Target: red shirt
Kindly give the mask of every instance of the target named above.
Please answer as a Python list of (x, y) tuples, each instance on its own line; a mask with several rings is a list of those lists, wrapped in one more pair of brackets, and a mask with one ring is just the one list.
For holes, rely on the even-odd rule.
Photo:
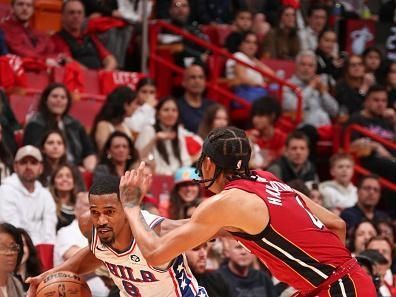
[[(282, 154), (285, 144), (287, 136), (284, 132), (277, 128), (274, 128), (274, 133), (272, 137), (270, 139), (266, 140), (262, 138), (257, 138), (256, 142), (255, 142), (262, 150), (266, 150), (270, 151), (275, 158), (276, 160)], [(247, 131), (248, 136), (250, 134), (252, 130)]]
[[(62, 53), (69, 57), (73, 58), (69, 45), (66, 42), (57, 32), (56, 34), (52, 36), (52, 40), (55, 46), (56, 50), (57, 51)], [(111, 54), (98, 39), (95, 35), (90, 35), (91, 38), (97, 50), (100, 59), (102, 62), (105, 58)], [(77, 42), (78, 42), (82, 44), (83, 43), (83, 39), (86, 35), (82, 35), (76, 38)]]
[(0, 24), (0, 28), (4, 31), (6, 43), (8, 48), (10, 52), (21, 57), (26, 57), (38, 59), (55, 58), (57, 54), (55, 47), (48, 35), (41, 33), (35, 30), (29, 26), (25, 27), (22, 23), (16, 20), (12, 17), (8, 17), (4, 22)]
[(270, 222), (261, 233), (255, 236), (244, 233), (233, 233), (237, 240), (260, 259), (269, 269), (275, 277), (299, 290), (306, 291), (318, 286), (333, 272), (335, 268), (351, 259), (350, 253), (338, 237), (324, 226), (309, 210), (302, 199), (288, 186), (280, 181), (271, 173), (263, 171), (256, 171), (260, 179), (255, 181), (240, 179), (229, 182), (225, 189), (236, 188), (255, 194), (263, 200), (268, 208)]

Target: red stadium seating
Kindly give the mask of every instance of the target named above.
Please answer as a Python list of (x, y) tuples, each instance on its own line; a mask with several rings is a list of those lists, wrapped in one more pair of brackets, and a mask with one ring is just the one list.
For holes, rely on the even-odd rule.
[(201, 28), (202, 32), (206, 34), (211, 42), (212, 43), (217, 46), (222, 47), (224, 46), (225, 42), (226, 39), (231, 32), (232, 30), (230, 26), (228, 25), (220, 24), (216, 24), (218, 25), (207, 25), (201, 26)]
[(296, 65), (294, 61), (283, 60), (267, 59), (263, 59), (262, 62), (268, 66), (276, 72), (279, 70), (283, 70), (284, 72), (284, 78), (289, 78), (294, 74)]
[(50, 78), (47, 72), (45, 71), (42, 71), (38, 72), (25, 72), (26, 79), (27, 85), (27, 92), (30, 93), (36, 93), (41, 94), (41, 93), (46, 86), (50, 83)]
[[(70, 115), (79, 120), (88, 132), (91, 130), (96, 114), (97, 114), (102, 106), (104, 101), (94, 100), (96, 99), (91, 99), (88, 97), (84, 97), (80, 99), (82, 100), (77, 100), (73, 102), (71, 109), (69, 113)], [(90, 95), (85, 95), (88, 96)]]
[(39, 99), (39, 98), (38, 94), (26, 95), (22, 95), (12, 94), (10, 97), (10, 103), (12, 110), (13, 110), (17, 120), (22, 126), (27, 122), (29, 116), (30, 116), (37, 110), (37, 106)]
[(8, 16), (10, 9), (9, 1), (3, 2), (5, 0), (0, 0), (0, 22), (4, 17)]

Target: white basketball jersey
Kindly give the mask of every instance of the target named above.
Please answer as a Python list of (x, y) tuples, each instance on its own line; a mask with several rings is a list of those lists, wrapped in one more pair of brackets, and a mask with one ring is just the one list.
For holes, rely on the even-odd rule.
[[(163, 270), (152, 267), (147, 263), (134, 239), (126, 251), (121, 253), (117, 252), (107, 245), (101, 243), (94, 227), (91, 245), (91, 250), (95, 256), (103, 262), (107, 268), (114, 282), (120, 290), (120, 296), (125, 297), (208, 297), (204, 288), (198, 286), (196, 279), (191, 272), (184, 254), (180, 255), (173, 261), (171, 266), (167, 265), (168, 269)], [(153, 228), (164, 220), (164, 218), (153, 215), (146, 211), (142, 211), (143, 216), (150, 228)]]

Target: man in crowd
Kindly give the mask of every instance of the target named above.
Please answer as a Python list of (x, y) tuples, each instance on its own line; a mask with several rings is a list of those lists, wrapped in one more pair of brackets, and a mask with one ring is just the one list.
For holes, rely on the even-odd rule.
[(84, 6), (80, 0), (69, 0), (64, 3), (62, 9), (62, 29), (53, 38), (57, 51), (64, 53), (67, 58), (65, 60), (75, 60), (84, 66), (90, 69), (99, 69), (103, 68), (107, 70), (113, 70), (117, 68), (117, 64), (116, 60), (98, 39), (92, 35), (88, 35), (83, 32), (84, 14)]
[(0, 206), (0, 221), (5, 221), (19, 228), (25, 229), (31, 237), (34, 245), (45, 244), (54, 244), (55, 238), (57, 220), (55, 203), (53, 198), (48, 190), (42, 187), (38, 179), (41, 174), (43, 169), (42, 160), (42, 156), (39, 150), (33, 146), (27, 145), (19, 149), (16, 154), (14, 164), (14, 169), (15, 173), (5, 179), (0, 187), (0, 195), (1, 199)]
[(315, 51), (317, 47), (319, 34), (325, 29), (327, 22), (328, 17), (326, 7), (321, 5), (312, 5), (308, 11), (308, 21), (307, 26), (303, 29), (299, 30), (300, 45), (303, 50), (308, 50)]

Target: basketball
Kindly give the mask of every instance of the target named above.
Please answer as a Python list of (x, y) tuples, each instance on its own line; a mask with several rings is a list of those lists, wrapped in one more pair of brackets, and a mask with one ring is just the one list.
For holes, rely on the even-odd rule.
[(86, 282), (78, 275), (71, 272), (65, 271), (60, 271), (47, 275), (43, 281), (39, 285), (36, 292), (36, 297), (90, 297), (92, 296), (89, 288)]

